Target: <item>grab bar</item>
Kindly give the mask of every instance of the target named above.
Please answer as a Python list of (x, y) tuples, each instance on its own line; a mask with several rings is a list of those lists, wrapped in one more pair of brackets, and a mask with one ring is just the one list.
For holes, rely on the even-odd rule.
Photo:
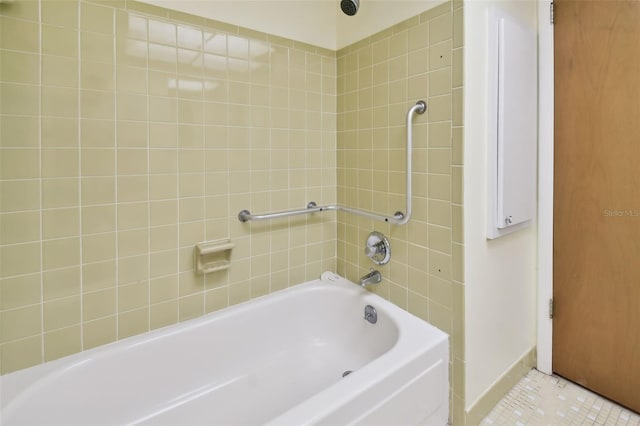
[(392, 216), (386, 216), (366, 211), (338, 205), (317, 206), (315, 202), (311, 201), (305, 209), (299, 209), (260, 214), (253, 214), (248, 210), (243, 210), (238, 213), (238, 218), (240, 222), (266, 220), (286, 217), (326, 211), (343, 211), (372, 219), (394, 224), (401, 225), (408, 223), (411, 217), (412, 211), (412, 138), (412, 119), (415, 113), (422, 114), (427, 110), (427, 104), (421, 100), (409, 109), (406, 120), (407, 130), (406, 153), (406, 208), (404, 213), (399, 211)]
[(241, 210), (238, 214), (238, 218), (240, 222), (255, 221), (259, 221), (286, 217), (313, 213), (327, 211), (344, 211), (373, 219), (396, 224), (399, 224), (404, 217), (403, 212), (396, 212), (394, 216), (388, 217), (365, 211), (350, 208), (338, 205), (329, 205), (319, 206), (314, 202), (312, 201), (308, 203), (307, 208), (283, 211), (261, 214), (253, 214), (248, 210)]

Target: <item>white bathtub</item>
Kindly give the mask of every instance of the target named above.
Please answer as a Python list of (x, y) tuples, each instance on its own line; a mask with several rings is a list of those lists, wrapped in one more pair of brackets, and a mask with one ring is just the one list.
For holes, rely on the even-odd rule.
[[(448, 416), (448, 339), (446, 334), (379, 297), (332, 273), (323, 273), (322, 278), (190, 321), (124, 340), (1, 377), (1, 425), (114, 425), (129, 424), (188, 425), (192, 424), (225, 425), (381, 424), (392, 425), (419, 424), (446, 425)], [(366, 304), (377, 310), (378, 320), (374, 325), (363, 318)], [(354, 371), (344, 378), (343, 372)]]

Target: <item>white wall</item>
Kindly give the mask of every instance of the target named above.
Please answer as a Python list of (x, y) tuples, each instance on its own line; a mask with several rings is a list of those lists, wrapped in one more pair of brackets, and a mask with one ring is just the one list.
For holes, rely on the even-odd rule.
[(513, 0), (509, 1), (495, 1), (467, 0), (465, 4), (464, 25), (465, 148), (464, 152), (465, 172), (464, 180), (465, 238), (465, 313), (466, 409), (471, 408), (484, 393), (526, 353), (535, 345), (536, 271), (536, 227), (532, 226), (495, 240), (485, 239), (487, 162), (486, 146), (487, 122), (486, 117), (487, 101), (486, 48), (487, 30), (487, 10), (496, 5), (536, 29), (536, 1)]
[(333, 50), (342, 48), (442, 3), (447, 0), (360, 0), (360, 9), (354, 17), (348, 17), (340, 11), (340, 0), (162, 0), (140, 0), (143, 2), (200, 16), (288, 38)]

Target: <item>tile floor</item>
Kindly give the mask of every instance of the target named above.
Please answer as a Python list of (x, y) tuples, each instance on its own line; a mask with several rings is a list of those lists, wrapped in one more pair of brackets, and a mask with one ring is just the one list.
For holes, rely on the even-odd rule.
[(558, 376), (549, 376), (534, 369), (515, 385), (482, 422), (481, 426), (492, 425), (496, 426), (511, 425), (519, 426), (566, 425), (600, 425), (611, 426), (615, 425), (636, 426), (640, 425), (640, 415), (635, 413)]

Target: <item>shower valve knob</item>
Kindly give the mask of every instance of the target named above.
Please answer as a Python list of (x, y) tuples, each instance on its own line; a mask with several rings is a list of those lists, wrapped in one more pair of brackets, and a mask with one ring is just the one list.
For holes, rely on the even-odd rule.
[(383, 265), (389, 262), (391, 254), (389, 242), (387, 238), (381, 233), (375, 231), (370, 233), (366, 241), (364, 253), (376, 264)]

